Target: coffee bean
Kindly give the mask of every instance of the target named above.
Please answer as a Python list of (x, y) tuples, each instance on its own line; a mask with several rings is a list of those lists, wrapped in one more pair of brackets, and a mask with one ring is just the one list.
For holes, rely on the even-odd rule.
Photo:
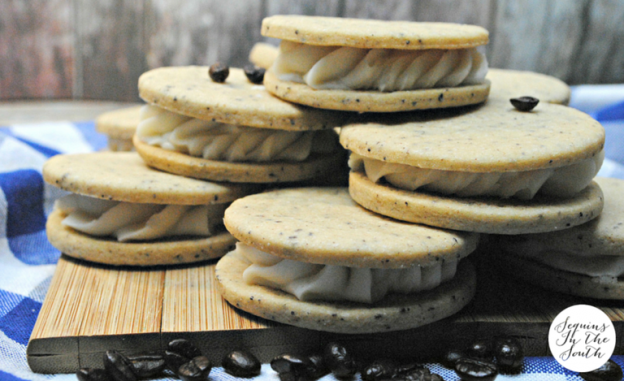
[(400, 376), (402, 374), (410, 372), (414, 370), (423, 368), (423, 366), (417, 363), (408, 363), (406, 364), (400, 364), (396, 366), (396, 376)]
[(224, 357), (222, 361), (222, 366), (226, 372), (234, 376), (246, 378), (254, 377), (260, 374), (261, 369), (261, 365), (257, 358), (247, 351), (241, 350), (231, 352)]
[(164, 359), (166, 363), (166, 367), (173, 372), (176, 373), (180, 367), (184, 364), (189, 363), (190, 359), (175, 352), (167, 350), (164, 353)]
[(524, 358), (523, 351), (521, 344), (517, 339), (510, 337), (506, 337), (497, 339), (494, 352), (499, 370), (503, 373), (519, 373), (522, 368)]
[(488, 361), (489, 362), (493, 362), (494, 358), (493, 350), (493, 346), (491, 341), (486, 339), (479, 339), (471, 344), (466, 351), (466, 356), (470, 358)]
[(495, 379), (498, 373), (498, 370), (495, 364), (486, 361), (468, 358), (464, 358), (457, 361), (454, 368), (456, 373), (462, 380), (469, 381), (490, 381)]
[(455, 364), (457, 360), (461, 359), (466, 357), (465, 352), (459, 349), (454, 348), (447, 351), (444, 356), (441, 360), (442, 365), (450, 369), (454, 369)]
[(281, 354), (272, 359), (270, 363), (272, 369), (278, 373), (293, 373), (296, 375), (302, 375), (306, 374), (310, 372), (313, 364), (308, 357), (301, 356), (289, 354)]
[(82, 368), (76, 373), (76, 375), (79, 381), (112, 381), (112, 379), (104, 369)]
[(177, 374), (183, 381), (200, 381), (207, 380), (210, 372), (212, 368), (212, 365), (208, 358), (203, 356), (199, 356), (194, 358), (190, 361), (188, 363), (184, 364), (178, 369)]
[(524, 96), (522, 97), (509, 99), (512, 104), (518, 111), (527, 112), (532, 110), (536, 107), (539, 102), (540, 101), (536, 98), (528, 96)]
[(362, 380), (367, 381), (377, 381), (385, 379), (394, 377), (396, 371), (396, 367), (395, 363), (389, 360), (383, 359), (374, 361), (364, 368), (361, 374)]
[(337, 343), (329, 343), (325, 348), (323, 358), (325, 363), (334, 376), (338, 378), (346, 378), (351, 377), (355, 374), (357, 369), (356, 364), (353, 358), (347, 351), (345, 347)]
[(210, 66), (209, 71), (209, 75), (211, 79), (215, 82), (221, 83), (225, 82), (225, 81), (229, 75), (229, 67), (219, 62), (216, 63)]
[(265, 73), (265, 69), (251, 64), (244, 66), (244, 72), (249, 81), (255, 84), (261, 84), (263, 81)]
[(131, 364), (127, 358), (118, 352), (114, 350), (110, 350), (105, 352), (104, 357), (104, 366), (107, 372), (114, 380), (119, 381), (137, 381), (137, 377), (133, 372)]
[(319, 354), (314, 354), (309, 356), (309, 359), (312, 364), (312, 366), (309, 376), (308, 374), (309, 379), (314, 380), (318, 379), (324, 376), (330, 372), (324, 361), (323, 356)]
[(431, 381), (444, 381), (444, 379), (438, 374), (432, 373), (431, 376)]
[(158, 375), (165, 369), (166, 363), (163, 356), (159, 354), (143, 354), (141, 355), (127, 356), (127, 358), (130, 363), (132, 367), (133, 372), (137, 375), (138, 378), (150, 378)]
[(278, 374), (280, 381), (301, 381), (302, 379), (301, 377), (297, 375), (293, 372), (284, 372), (282, 373), (278, 373)]
[(418, 367), (411, 370), (402, 374), (397, 376), (400, 380), (411, 381), (431, 381), (431, 375), (430, 371), (426, 368), (422, 367)]
[(176, 353), (189, 359), (200, 356), (202, 355), (201, 351), (191, 342), (187, 340), (183, 339), (177, 339), (168, 343), (167, 350)]
[(612, 360), (608, 360), (607, 362), (597, 369), (590, 372), (580, 373), (580, 375), (584, 380), (589, 381), (618, 381), (622, 380), (623, 376), (623, 372), (620, 366)]

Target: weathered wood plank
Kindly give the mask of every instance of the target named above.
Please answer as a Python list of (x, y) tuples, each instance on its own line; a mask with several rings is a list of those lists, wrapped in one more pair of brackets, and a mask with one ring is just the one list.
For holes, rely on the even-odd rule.
[(412, 18), (415, 2), (403, 0), (386, 0), (372, 1), (350, 0), (343, 0), (345, 1), (343, 17), (360, 18), (368, 18), (386, 20), (411, 20)]
[(72, 41), (73, 36), (72, 7), (72, 0), (35, 0), (31, 1), (13, 0), (3, 0), (0, 4), (0, 99), (41, 98), (67, 98), (72, 97), (74, 52)]
[(78, 97), (88, 99), (105, 99), (125, 101), (135, 101), (139, 100), (136, 86), (138, 78), (147, 68), (143, 47), (143, 2), (132, 0), (103, 0), (95, 2), (80, 0), (74, 0), (77, 14), (76, 42), (80, 53), (80, 60), (77, 64), (77, 74), (82, 84), (82, 90), (77, 92)]
[(286, 0), (266, 0), (266, 16), (281, 14), (291, 14), (306, 15), (327, 16), (338, 17), (342, 15), (343, 0), (304, 0), (298, 1)]
[(0, 103), (0, 126), (6, 126), (15, 124), (60, 121), (72, 121), (72, 122), (93, 120), (100, 114), (117, 109), (139, 105), (136, 103), (126, 103), (93, 101), (13, 101)]

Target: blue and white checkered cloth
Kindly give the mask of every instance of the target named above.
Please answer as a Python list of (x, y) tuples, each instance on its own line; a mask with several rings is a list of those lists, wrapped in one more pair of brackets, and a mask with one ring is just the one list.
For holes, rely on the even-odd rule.
[[(106, 146), (106, 138), (95, 131), (94, 122), (74, 123), (63, 122), (13, 126), (0, 129), (0, 380), (76, 380), (75, 375), (44, 375), (32, 373), (26, 363), (26, 346), (52, 277), (60, 253), (46, 241), (45, 222), (53, 203), (63, 192), (44, 183), (41, 173), (42, 166), (49, 157), (61, 153), (74, 153), (98, 150)], [(607, 131), (606, 160), (600, 175), (604, 176), (624, 178), (624, 102), (592, 113), (593, 117), (600, 119)], [(534, 358), (527, 358), (523, 374), (515, 376), (499, 376), (496, 380), (582, 380), (575, 373), (565, 370), (552, 358)], [(597, 98), (585, 96), (585, 88), (577, 88), (573, 94), (573, 104), (582, 109)], [(457, 380), (455, 373), (435, 364), (430, 364), (431, 370), (443, 376), (445, 380)], [(277, 376), (265, 363), (261, 379), (279, 381)], [(221, 369), (215, 369), (210, 377), (215, 381), (231, 378), (223, 373)], [(615, 360), (624, 368), (624, 356), (614, 356)], [(624, 95), (624, 88), (619, 94)]]

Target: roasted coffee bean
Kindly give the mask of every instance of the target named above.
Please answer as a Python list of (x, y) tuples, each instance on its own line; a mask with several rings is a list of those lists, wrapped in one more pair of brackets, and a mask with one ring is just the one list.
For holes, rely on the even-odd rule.
[(225, 82), (225, 81), (229, 75), (229, 67), (219, 62), (216, 63), (210, 66), (209, 71), (209, 75), (211, 79), (215, 82), (221, 83)]
[(580, 375), (584, 380), (589, 381), (618, 381), (622, 380), (623, 376), (623, 372), (620, 366), (612, 360), (608, 360), (605, 364), (593, 371), (584, 373), (580, 373)]
[(283, 354), (277, 356), (271, 360), (270, 364), (272, 369), (278, 373), (292, 373), (296, 376), (303, 376), (309, 374), (312, 370), (313, 364), (308, 357), (301, 356), (289, 354)]
[(497, 366), (493, 363), (481, 360), (466, 358), (457, 361), (454, 368), (456, 373), (462, 380), (469, 381), (490, 381), (495, 379), (498, 373)]
[(145, 354), (141, 355), (127, 356), (127, 357), (132, 367), (133, 372), (137, 375), (138, 378), (150, 378), (160, 374), (165, 368), (166, 364), (163, 356), (159, 354)]
[(454, 348), (447, 351), (444, 356), (441, 360), (442, 365), (450, 369), (454, 369), (455, 364), (459, 359), (467, 357), (466, 356), (464, 352), (464, 351), (457, 349)]
[(361, 373), (361, 378), (365, 381), (377, 381), (394, 377), (397, 369), (396, 364), (390, 360), (384, 359), (374, 361), (364, 368)]
[(173, 372), (176, 373), (180, 367), (184, 364), (189, 363), (190, 359), (175, 352), (167, 350), (164, 353), (164, 358), (166, 363), (166, 367)]
[(347, 353), (347, 351), (345, 347), (337, 343), (329, 343), (325, 348), (323, 358), (326, 365), (333, 375), (338, 378), (343, 378), (352, 377), (356, 372), (357, 368), (356, 363), (351, 355)]
[(112, 381), (112, 379), (104, 369), (82, 368), (76, 373), (76, 375), (79, 381)]
[(423, 368), (423, 366), (417, 363), (408, 363), (406, 364), (402, 364), (396, 365), (396, 376), (400, 376), (402, 374), (410, 372), (414, 370)]
[(226, 372), (234, 376), (239, 377), (248, 378), (256, 376), (261, 372), (261, 364), (257, 358), (249, 352), (241, 350), (231, 352), (224, 357), (222, 361), (222, 366)]
[(312, 367), (309, 375), (308, 376), (311, 380), (315, 380), (320, 378), (324, 376), (330, 372), (324, 361), (323, 356), (319, 354), (314, 354), (309, 356), (309, 359), (312, 364)]
[(189, 361), (188, 363), (184, 364), (178, 369), (177, 374), (183, 381), (200, 381), (207, 380), (210, 372), (212, 368), (212, 365), (208, 358), (204, 356), (198, 356)]
[(431, 381), (444, 381), (444, 379), (438, 374), (432, 373), (431, 376)]
[(105, 352), (104, 357), (104, 366), (107, 372), (114, 380), (119, 381), (137, 381), (138, 379), (136, 375), (133, 371), (132, 366), (128, 359), (125, 356), (114, 350), (110, 350)]
[(411, 370), (400, 375), (397, 375), (396, 378), (407, 381), (431, 381), (431, 375), (430, 371), (426, 368), (422, 367), (418, 367)]
[(466, 353), (467, 357), (480, 360), (484, 360), (489, 362), (493, 362), (494, 358), (493, 347), (491, 340), (481, 339), (474, 342), (467, 348)]
[(251, 64), (244, 66), (244, 72), (249, 81), (255, 84), (261, 84), (263, 81), (265, 73), (265, 69)]
[(167, 350), (176, 353), (189, 359), (191, 359), (202, 355), (201, 351), (191, 342), (185, 339), (177, 339), (168, 343)]
[(536, 107), (539, 102), (540, 101), (536, 98), (528, 96), (522, 96), (524, 97), (514, 98), (510, 99), (510, 101), (515, 108), (519, 111), (526, 112), (530, 111)]
[(522, 368), (524, 358), (523, 351), (521, 344), (517, 339), (510, 337), (506, 337), (497, 339), (495, 347), (495, 355), (498, 367), (501, 373), (519, 373)]

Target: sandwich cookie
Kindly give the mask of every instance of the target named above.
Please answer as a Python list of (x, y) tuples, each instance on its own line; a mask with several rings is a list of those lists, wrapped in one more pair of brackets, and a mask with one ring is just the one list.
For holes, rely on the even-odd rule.
[(262, 21), (262, 35), (281, 39), (278, 57), (265, 76), (265, 85), (268, 91), (285, 100), (320, 108), (364, 112), (389, 112), (452, 107), (480, 103), (486, 101), (490, 84), (485, 78), (488, 67), (483, 47), (488, 41), (488, 31), (478, 26), (441, 23), (425, 23), (300, 16), (270, 16)]
[(603, 190), (605, 199), (605, 206), (601, 216), (587, 223), (567, 230), (549, 233), (514, 236), (490, 236), (492, 248), (499, 252), (495, 259), (502, 264), (501, 268), (514, 276), (545, 288), (568, 294), (592, 298), (624, 300), (624, 234), (624, 180), (609, 178), (596, 178), (595, 180)]
[(344, 113), (323, 111), (291, 104), (274, 97), (264, 90), (264, 86), (251, 83), (241, 69), (230, 69), (230, 73), (224, 83), (215, 82), (208, 76), (208, 67), (162, 67), (145, 73), (139, 79), (139, 94), (149, 105), (144, 108), (134, 141), (136, 149), (148, 165), (180, 175), (217, 181), (263, 183), (296, 181), (317, 177), (337, 165), (341, 160), (341, 149), (331, 128), (341, 125), (346, 117)]
[(528, 71), (521, 71), (498, 69), (490, 68), (485, 78), (491, 82), (489, 99), (498, 99), (507, 101), (511, 98), (516, 98), (524, 96), (530, 96), (538, 99), (543, 102), (566, 105), (570, 102), (571, 89), (562, 81), (554, 77)]
[(132, 138), (139, 122), (139, 114), (142, 106), (136, 106), (112, 111), (99, 115), (95, 122), (96, 130), (101, 133), (107, 135), (108, 139), (108, 147), (110, 151), (132, 151), (134, 148), (132, 142)]
[(376, 120), (372, 118), (342, 128), (340, 140), (344, 147), (352, 151), (350, 159), (350, 192), (355, 201), (369, 210), (402, 220), (457, 230), (502, 234), (521, 234), (559, 230), (584, 223), (598, 216), (603, 206), (602, 192), (592, 180), (603, 162), (604, 128), (586, 114), (567, 107), (545, 103), (530, 112), (519, 112), (508, 102), (490, 100), (483, 106), (452, 110), (385, 116)]
[(72, 257), (105, 264), (141, 266), (177, 264), (195, 262), (220, 257), (232, 248), (235, 240), (222, 226), (223, 212), (230, 202), (253, 191), (252, 187), (240, 185), (219, 184), (176, 176), (148, 168), (136, 153), (114, 153), (112, 152), (54, 156), (43, 166), (44, 181), (72, 193), (57, 201), (46, 225), (48, 238), (54, 247)]
[(216, 266), (216, 276), (222, 296), (236, 307), (267, 319), (310, 329), (343, 333), (368, 333), (407, 329), (430, 323), (456, 313), (472, 299), (475, 291), (475, 274), (472, 265), (463, 259), (476, 248), (478, 234), (446, 231), (397, 221), (374, 214), (360, 207), (352, 201), (346, 188), (300, 188), (274, 191), (246, 197), (235, 202), (227, 209), (224, 219), (227, 229), (240, 241), (235, 250), (224, 256)]

